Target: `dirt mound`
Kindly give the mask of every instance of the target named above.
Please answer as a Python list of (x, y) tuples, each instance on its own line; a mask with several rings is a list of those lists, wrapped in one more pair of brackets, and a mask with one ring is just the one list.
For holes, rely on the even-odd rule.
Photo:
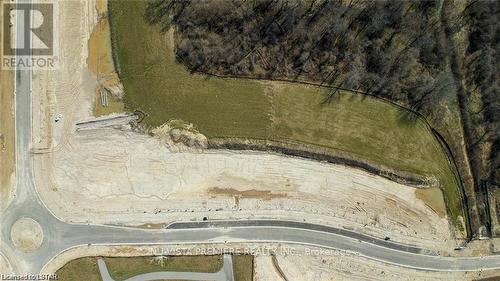
[(182, 150), (186, 150), (190, 148), (200, 149), (204, 149), (208, 147), (208, 142), (207, 137), (197, 131), (192, 124), (179, 120), (172, 120), (150, 131), (153, 135), (158, 137), (166, 143), (171, 148), (176, 148)]
[(124, 88), (118, 77), (119, 76), (115, 73), (112, 74), (107, 76), (100, 81), (98, 87), (99, 91), (104, 93), (105, 92), (110, 95), (116, 100), (122, 101), (124, 94)]

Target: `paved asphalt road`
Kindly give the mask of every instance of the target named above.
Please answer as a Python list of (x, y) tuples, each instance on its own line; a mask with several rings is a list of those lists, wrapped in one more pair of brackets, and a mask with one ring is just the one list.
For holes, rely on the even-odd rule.
[(227, 220), (225, 221), (209, 221), (187, 222), (178, 222), (168, 225), (167, 229), (191, 229), (195, 228), (234, 227), (248, 227), (252, 226), (275, 227), (306, 229), (346, 236), (383, 247), (391, 248), (391, 249), (413, 253), (423, 253), (434, 254), (423, 249), (413, 246), (400, 244), (383, 239), (376, 238), (368, 235), (345, 229), (343, 229), (327, 226), (302, 222), (298, 222), (274, 220), (242, 220), (238, 221), (232, 220)]
[[(227, 254), (223, 258), (223, 267), (219, 271), (214, 273), (192, 272), (175, 272), (171, 271), (159, 272), (155, 272), (137, 275), (125, 280), (126, 281), (138, 281), (167, 280), (188, 280), (211, 281), (234, 281), (233, 267), (232, 256)], [(102, 280), (105, 281), (114, 281), (110, 275), (103, 259), (98, 259), (98, 265)]]
[[(38, 273), (47, 262), (64, 250), (77, 246), (91, 244), (107, 245), (207, 243), (222, 242), (264, 242), (291, 243), (344, 250), (374, 259), (401, 266), (419, 269), (441, 271), (472, 271), (492, 269), (500, 269), (500, 256), (454, 258), (415, 253), (414, 247), (402, 249), (380, 243), (375, 239), (368, 236), (342, 231), (327, 231), (321, 226), (301, 225), (291, 222), (281, 222), (266, 226), (258, 222), (247, 222), (243, 225), (236, 223), (214, 224), (210, 226), (200, 225), (196, 229), (192, 224), (180, 229), (179, 224), (171, 229), (155, 230), (148, 230), (92, 225), (79, 225), (62, 222), (52, 215), (38, 197), (35, 186), (31, 153), (31, 70), (19, 68), (16, 72), (16, 96), (15, 100), (16, 118), (16, 179), (17, 183), (16, 196), (12, 203), (0, 216), (0, 251), (6, 257), (17, 273)], [(29, 217), (39, 222), (43, 229), (44, 239), (40, 248), (30, 253), (19, 251), (13, 245), (10, 239), (10, 230), (15, 221), (23, 217)], [(24, 36), (23, 32), (16, 32), (16, 38)], [(16, 24), (20, 24), (21, 19), (17, 19)], [(27, 0), (20, 0), (18, 2), (30, 2)]]

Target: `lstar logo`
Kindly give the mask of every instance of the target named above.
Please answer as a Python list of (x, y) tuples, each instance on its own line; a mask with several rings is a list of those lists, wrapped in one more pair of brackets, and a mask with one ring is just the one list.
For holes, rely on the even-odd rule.
[(26, 55), (39, 56), (52, 56), (54, 53), (54, 40), (53, 36), (54, 32), (54, 24), (53, 20), (54, 14), (53, 4), (49, 3), (34, 3), (30, 4), (24, 3), (17, 4), (9, 3), (5, 3), (3, 7), (3, 17), (4, 21), (3, 26), (4, 30), (3, 35), (3, 54), (6, 56), (22, 56)]

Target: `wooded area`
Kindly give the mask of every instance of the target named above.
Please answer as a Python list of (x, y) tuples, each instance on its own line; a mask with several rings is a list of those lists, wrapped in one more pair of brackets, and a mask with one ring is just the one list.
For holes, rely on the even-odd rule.
[(500, 200), (496, 199), (496, 206), (488, 206), (488, 193), (500, 187), (500, 75), (500, 26), (499, 22), (500, 6), (499, 1), (474, 1), (469, 4), (462, 22), (468, 32), (468, 44), (461, 64), (464, 75), (463, 79), (466, 91), (466, 111), (469, 116), (469, 121), (465, 117), (463, 122), (467, 121), (471, 124), (464, 124), (464, 128), (470, 127), (468, 147), (469, 156), (475, 177), (476, 192), (480, 200), (485, 203), (485, 216), (491, 216), (488, 212), (492, 208), (496, 208), (497, 216), (500, 209)]
[(151, 5), (146, 17), (153, 23), (161, 23), (166, 31), (173, 23), (178, 31), (177, 54), (179, 60), (187, 65), (190, 70), (214, 74), (252, 76), (267, 78), (301, 79), (353, 89), (358, 89), (389, 98), (425, 112), (439, 99), (440, 77), (444, 70), (444, 50), (439, 44), (439, 22), (437, 2), (414, 1), (410, 3), (403, 1), (386, 2), (380, 1), (290, 1), (271, 0), (267, 1), (199, 1), (157, 1)]
[[(273, 0), (251, 1), (222, 0), (218, 1), (189, 1), (155, 0), (148, 7), (145, 17), (150, 24), (159, 24), (164, 32), (173, 26), (176, 30), (176, 58), (191, 71), (217, 75), (307, 81), (360, 91), (388, 99), (423, 114), (438, 128), (449, 126), (451, 116), (458, 116), (464, 135), (453, 136), (448, 141), (459, 143), (464, 139), (474, 181), (473, 191), (476, 198), (468, 198), (475, 212), (479, 212), (480, 222), (472, 222), (473, 226), (490, 228), (487, 194), (488, 189), (500, 188), (500, 100), (499, 92), (500, 30), (498, 17), (500, 1), (405, 1), (323, 0), (295, 1)], [(334, 89), (325, 98), (325, 103), (331, 101), (338, 92)]]

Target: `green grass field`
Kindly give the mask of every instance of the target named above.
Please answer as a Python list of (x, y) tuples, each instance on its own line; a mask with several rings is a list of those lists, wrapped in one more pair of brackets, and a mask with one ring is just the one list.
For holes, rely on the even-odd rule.
[[(105, 258), (106, 264), (112, 278), (117, 281), (125, 280), (136, 275), (150, 272), (165, 271), (202, 272), (216, 272), (222, 268), (223, 264), (222, 256), (218, 255), (212, 256), (171, 256), (166, 259), (162, 265), (152, 259), (152, 257), (127, 257)], [(86, 257), (73, 260), (68, 263), (56, 272), (59, 281), (101, 281), (96, 257)], [(233, 268), (236, 281), (248, 281), (253, 280), (253, 256), (243, 255), (235, 255), (233, 258)]]
[(210, 138), (236, 137), (241, 138), (274, 140), (284, 142), (290, 141), (324, 147), (398, 170), (424, 175), (433, 175), (438, 178), (442, 186), (451, 218), (459, 228), (458, 217), (463, 215), (457, 187), (446, 157), (430, 132), (421, 121), (409, 121), (407, 114), (399, 108), (376, 99), (343, 92), (329, 104), (320, 105), (328, 91), (318, 87), (299, 84), (268, 81), (254, 81), (242, 79), (226, 79), (193, 74), (175, 60), (173, 31), (162, 35), (157, 27), (148, 25), (144, 20), (144, 10), (148, 1), (110, 1), (110, 11), (114, 52), (120, 75), (126, 91), (125, 102), (128, 111), (140, 110), (148, 115), (143, 121), (152, 126), (158, 126), (172, 119), (180, 119), (194, 124), (199, 131)]

